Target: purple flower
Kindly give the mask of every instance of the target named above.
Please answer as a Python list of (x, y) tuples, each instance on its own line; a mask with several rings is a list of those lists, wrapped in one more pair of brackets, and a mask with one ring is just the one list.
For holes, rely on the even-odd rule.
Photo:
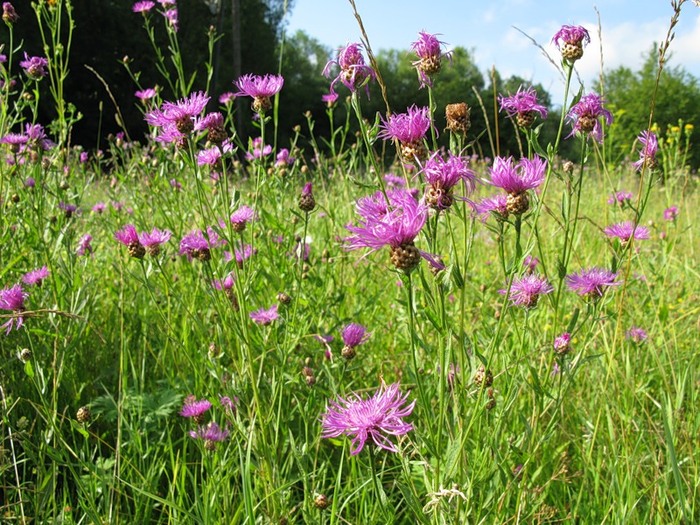
[(174, 179), (170, 179), (169, 183), (173, 190), (177, 191), (181, 191), (182, 189), (182, 184), (176, 179), (172, 178)]
[(405, 185), (405, 180), (401, 177), (389, 173), (384, 175), (383, 179), (386, 184), (388, 188), (392, 189), (403, 188)]
[(152, 1), (146, 0), (144, 1), (139, 1), (135, 3), (132, 7), (132, 11), (135, 13), (140, 13), (144, 14), (150, 11), (156, 4)]
[(516, 123), (523, 128), (528, 128), (533, 124), (535, 117), (535, 113), (539, 113), (542, 119), (546, 119), (548, 113), (545, 107), (537, 103), (537, 95), (535, 90), (531, 87), (525, 90), (520, 87), (515, 95), (507, 97), (499, 96), (500, 109), (506, 111), (507, 115), (512, 118), (516, 118)]
[[(537, 304), (541, 295), (550, 294), (554, 289), (545, 278), (534, 274), (529, 274), (519, 278), (514, 279), (510, 291), (509, 298), (513, 305), (520, 306), (527, 308), (534, 308)], [(506, 294), (509, 290), (500, 290), (499, 293)]]
[(633, 326), (628, 330), (626, 332), (626, 338), (637, 344), (643, 343), (648, 337), (648, 335), (646, 331), (640, 327)]
[(10, 133), (0, 138), (0, 143), (8, 145), (11, 152), (13, 153), (17, 153), (21, 151), (23, 146), (24, 146), (28, 143), (29, 139), (25, 134)]
[(162, 13), (164, 17), (176, 33), (179, 29), (178, 8), (168, 8)]
[(229, 436), (229, 429), (221, 429), (216, 422), (210, 422), (208, 425), (199, 427), (196, 431), (190, 431), (189, 434), (193, 439), (200, 439), (204, 441), (204, 449), (211, 451), (215, 450), (217, 443), (222, 442)]
[(25, 187), (30, 188), (30, 189), (35, 187), (36, 182), (34, 178), (32, 177), (28, 177), (24, 182)]
[(213, 169), (215, 169), (221, 166), (221, 158), (222, 156), (221, 151), (217, 145), (212, 147), (198, 152), (197, 157), (197, 164), (200, 166), (208, 166)]
[(523, 261), (523, 265), (526, 269), (526, 271), (530, 273), (534, 272), (537, 267), (540, 263), (539, 259), (531, 255), (527, 255)]
[(391, 247), (391, 261), (399, 269), (409, 272), (417, 266), (420, 261), (421, 254), (414, 245), (414, 241), (424, 225), (428, 215), (428, 207), (417, 202), (408, 190), (399, 189), (388, 193), (389, 203), (383, 193), (379, 192), (372, 196), (363, 198), (356, 202), (356, 211), (362, 218), (357, 226), (349, 225), (345, 227), (353, 234), (345, 239), (346, 249), (368, 248), (372, 251), (376, 251), (387, 245)]
[(73, 204), (67, 203), (61, 201), (58, 205), (59, 209), (63, 210), (64, 213), (66, 218), (71, 218), (78, 210), (77, 206)]
[(192, 132), (194, 128), (194, 119), (205, 109), (210, 97), (203, 92), (196, 92), (191, 94), (188, 98), (184, 98), (174, 102), (164, 102), (161, 107), (153, 110), (145, 115), (145, 119), (149, 125), (161, 128), (161, 132), (157, 140), (163, 142), (174, 142), (179, 144), (184, 141), (185, 136)]
[(47, 74), (46, 67), (48, 66), (48, 62), (46, 58), (35, 56), (30, 57), (25, 51), (24, 54), (24, 60), (18, 64), (22, 67), (29, 78), (35, 80), (40, 80)]
[(354, 348), (366, 342), (372, 333), (368, 333), (365, 327), (356, 323), (350, 323), (342, 330), (342, 337), (345, 347)]
[(568, 353), (571, 349), (570, 343), (571, 341), (571, 336), (569, 332), (564, 332), (555, 338), (553, 345), (554, 352), (559, 355), (564, 355)]
[(117, 241), (128, 247), (129, 253), (132, 257), (141, 259), (145, 254), (145, 249), (142, 245), (138, 234), (135, 228), (132, 224), (127, 224), (122, 229), (115, 232), (114, 236)]
[(467, 191), (471, 193), (474, 189), (476, 177), (474, 172), (468, 167), (468, 158), (454, 155), (450, 152), (446, 161), (436, 152), (426, 162), (421, 171), (424, 175), (425, 179), (429, 186), (426, 190), (425, 199), (428, 205), (439, 210), (449, 209), (453, 202), (453, 188), (459, 181), (464, 181)]
[(239, 91), (235, 93), (235, 96), (249, 96), (253, 98), (253, 110), (257, 112), (265, 112), (272, 108), (271, 97), (280, 92), (285, 81), (281, 75), (266, 75), (262, 76), (250, 74), (246, 74), (239, 78), (235, 83)]
[(231, 103), (235, 98), (235, 94), (232, 92), (223, 92), (219, 97), (219, 103), (223, 105), (227, 105)]
[(187, 234), (181, 239), (180, 246), (179, 255), (186, 255), (190, 259), (195, 258), (201, 261), (208, 261), (211, 257), (209, 241), (205, 237), (201, 230), (196, 230)]
[(421, 88), (428, 86), (432, 87), (432, 77), (440, 71), (443, 56), (450, 57), (450, 52), (443, 54), (441, 48), (444, 44), (444, 42), (439, 41), (436, 35), (420, 31), (418, 40), (412, 43), (411, 47), (416, 53), (418, 60), (411, 63), (416, 67), (419, 74)]
[(614, 238), (618, 238), (623, 243), (628, 243), (633, 238), (636, 240), (645, 240), (650, 238), (649, 231), (646, 227), (642, 226), (636, 225), (631, 221), (625, 221), (620, 223), (614, 224), (604, 229), (604, 233), (609, 237)]
[(596, 300), (603, 296), (608, 287), (619, 285), (621, 283), (616, 280), (617, 274), (602, 268), (594, 267), (593, 268), (581, 270), (580, 272), (566, 276), (566, 280), (567, 284), (571, 290), (586, 298)]
[(24, 283), (30, 286), (36, 285), (37, 286), (41, 286), (42, 282), (48, 277), (50, 272), (46, 266), (33, 270), (23, 275), (22, 280)]
[(227, 291), (232, 290), (235, 283), (235, 279), (233, 274), (229, 273), (223, 280), (216, 279), (212, 281), (212, 285), (216, 290)]
[(581, 98), (569, 111), (567, 118), (573, 125), (569, 137), (579, 133), (593, 137), (597, 142), (602, 143), (603, 139), (603, 128), (600, 121), (601, 116), (608, 126), (613, 123), (613, 115), (603, 107), (604, 99), (596, 93), (590, 93), (581, 97)]
[(224, 118), (222, 114), (218, 112), (213, 112), (206, 115), (195, 123), (195, 131), (207, 131), (207, 140), (217, 145), (221, 145), (229, 138), (224, 127)]
[(250, 161), (255, 159), (259, 159), (268, 156), (272, 151), (272, 145), (263, 145), (262, 141), (262, 137), (257, 137), (252, 140), (252, 152), (247, 152), (245, 156), (246, 160)]
[(247, 223), (256, 219), (256, 215), (255, 211), (251, 208), (247, 206), (243, 205), (236, 210), (230, 217), (230, 220), (233, 226), (233, 230), (238, 233), (239, 233), (245, 230)]
[(6, 328), (6, 335), (14, 328), (18, 329), (23, 325), (24, 319), (20, 314), (25, 311), (24, 301), (27, 299), (28, 295), (22, 288), (21, 284), (16, 284), (9, 288), (0, 289), (0, 310), (10, 310), (14, 315), (6, 322), (0, 326), (0, 329)]
[(563, 58), (572, 63), (583, 56), (583, 49), (584, 45), (590, 42), (590, 37), (588, 31), (581, 26), (574, 26), (564, 25), (554, 36), (552, 41), (560, 50)]
[(81, 164), (85, 164), (88, 160), (88, 153), (84, 151), (79, 153), (79, 161)]
[(225, 410), (231, 414), (235, 413), (236, 409), (236, 406), (238, 402), (237, 396), (232, 399), (228, 396), (220, 396), (219, 400), (221, 405)]
[(293, 164), (295, 160), (294, 158), (290, 156), (290, 151), (286, 148), (282, 148), (278, 153), (276, 159), (275, 166), (279, 167), (283, 167), (288, 166)]
[(369, 95), (369, 81), (375, 78), (375, 72), (370, 66), (366, 65), (362, 52), (362, 45), (358, 43), (352, 43), (338, 50), (337, 60), (330, 60), (323, 69), (323, 75), (330, 79), (332, 66), (337, 65), (340, 69), (340, 73), (331, 81), (330, 90), (331, 95), (335, 93), (334, 87), (339, 81), (348, 88), (351, 92), (355, 93), (360, 87), (365, 86), (367, 95)]
[[(235, 249), (233, 257), (235, 258), (238, 267), (242, 268), (244, 262), (255, 254), (256, 252), (252, 245), (246, 244), (240, 249)], [(226, 261), (229, 261), (233, 258), (229, 252), (225, 252), (224, 255)]]
[(158, 255), (160, 253), (161, 245), (169, 241), (173, 234), (168, 230), (160, 230), (154, 227), (151, 231), (142, 233), (139, 237), (141, 243), (149, 255), (154, 256)]
[(482, 222), (485, 222), (493, 213), (499, 221), (507, 219), (509, 212), (507, 206), (507, 195), (501, 194), (496, 195), (484, 198), (478, 202), (471, 204), (475, 214), (479, 216)]
[[(147, 88), (143, 90), (138, 90), (134, 93), (136, 97), (144, 103), (153, 98), (158, 94), (155, 88)], [(149, 3), (153, 2), (146, 2)]]
[(415, 400), (406, 406), (409, 394), (401, 395), (398, 382), (388, 386), (383, 384), (373, 396), (365, 400), (354, 394), (346, 400), (339, 396), (337, 401), (330, 401), (322, 418), (322, 438), (329, 438), (338, 437), (344, 434), (352, 438), (350, 451), (352, 455), (359, 454), (369, 438), (379, 447), (392, 452), (399, 452), (389, 436), (399, 436), (404, 435), (413, 430), (412, 424), (404, 422), (403, 418), (411, 414), (415, 405)]
[(81, 237), (76, 252), (78, 256), (83, 256), (91, 254), (94, 250), (91, 244), (92, 238), (91, 234), (86, 234)]
[(262, 308), (256, 311), (250, 313), (250, 317), (255, 323), (260, 324), (264, 326), (270, 325), (274, 321), (279, 318), (278, 309), (278, 305), (274, 304), (273, 306), (267, 309)]
[(637, 171), (641, 171), (645, 166), (650, 169), (654, 168), (656, 165), (656, 156), (658, 149), (658, 140), (656, 134), (650, 131), (643, 131), (636, 139), (641, 143), (642, 148), (639, 152), (639, 160), (633, 164)]
[(334, 105), (339, 97), (338, 93), (333, 92), (331, 93), (325, 94), (321, 97), (323, 102), (325, 102), (328, 107), (330, 107)]
[(390, 140), (397, 139), (401, 144), (402, 148), (402, 158), (408, 162), (413, 162), (416, 158), (421, 159), (425, 158), (427, 154), (423, 141), (424, 138), (431, 125), (428, 106), (419, 108), (415, 105), (408, 108), (406, 113), (399, 113), (390, 115), (386, 120), (382, 119), (380, 126), (380, 131), (377, 136), (385, 140)]
[(185, 398), (183, 406), (180, 412), (181, 417), (192, 418), (198, 423), (202, 423), (204, 414), (212, 407), (212, 403), (205, 399), (199, 400), (198, 401), (194, 395), (190, 395)]
[(676, 206), (672, 206), (664, 210), (663, 215), (664, 219), (671, 222), (676, 220), (678, 216), (678, 207)]
[(19, 17), (16, 12), (13, 6), (10, 2), (3, 2), (3, 11), (2, 18), (5, 23), (9, 26), (9, 25), (18, 21)]
[(617, 205), (622, 206), (626, 203), (629, 203), (633, 197), (633, 193), (625, 191), (617, 191), (610, 196), (607, 203), (611, 205)]
[(516, 165), (513, 164), (514, 160), (512, 157), (505, 158), (501, 157), (496, 157), (491, 168), (489, 170), (491, 177), (491, 184), (504, 190), (511, 195), (516, 195), (521, 194), (528, 190), (538, 187), (544, 180), (547, 162), (536, 155), (533, 159), (521, 158)]
[(91, 208), (91, 212), (101, 214), (105, 211), (107, 205), (103, 202), (98, 202)]

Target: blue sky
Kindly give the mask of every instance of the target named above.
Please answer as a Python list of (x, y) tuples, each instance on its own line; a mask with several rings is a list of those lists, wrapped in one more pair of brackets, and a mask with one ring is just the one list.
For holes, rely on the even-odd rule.
[[(592, 40), (576, 67), (587, 88), (597, 77), (601, 67), (596, 5), (600, 13), (603, 61), (605, 69), (626, 65), (636, 70), (654, 41), (660, 42), (666, 35), (672, 13), (670, 0), (607, 0), (595, 2), (587, 0), (504, 0), (494, 1), (448, 0), (355, 0), (373, 49), (408, 49), (420, 30), (441, 34), (440, 39), (448, 44), (448, 49), (458, 46), (471, 50), (477, 66), (485, 73), (493, 65), (505, 77), (515, 74), (544, 86), (552, 95), (554, 104), (560, 104), (563, 96), (563, 83), (554, 67), (530, 41), (513, 27), (517, 27), (542, 45), (558, 61), (558, 52), (550, 43), (552, 36), (563, 24), (582, 25), (589, 30)], [(295, 0), (294, 8), (288, 20), (287, 32), (292, 33), (300, 29), (331, 48), (360, 40), (360, 32), (348, 0)], [(672, 57), (670, 65), (681, 65), (690, 73), (700, 79), (700, 8), (689, 0), (684, 4), (671, 47)]]

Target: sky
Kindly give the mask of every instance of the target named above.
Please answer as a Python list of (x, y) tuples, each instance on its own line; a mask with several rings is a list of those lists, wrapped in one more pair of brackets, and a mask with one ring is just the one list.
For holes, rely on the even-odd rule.
[[(577, 69), (586, 89), (593, 87), (601, 69), (601, 40), (604, 69), (612, 69), (622, 65), (638, 70), (654, 42), (660, 42), (665, 38), (673, 11), (669, 0), (565, 0), (355, 0), (374, 53), (381, 49), (409, 49), (421, 31), (437, 34), (447, 45), (448, 50), (458, 46), (469, 50), (484, 76), (494, 65), (503, 78), (517, 75), (548, 90), (555, 105), (561, 105), (564, 89), (563, 77), (523, 32), (544, 47), (557, 63), (560, 59), (559, 51), (549, 42), (562, 25), (581, 25), (589, 31), (591, 39), (582, 59), (577, 62)], [(351, 42), (360, 42), (360, 31), (348, 0), (296, 0), (286, 28), (289, 35), (301, 29), (325, 45), (335, 49)], [(700, 79), (700, 8), (689, 0), (683, 6), (670, 49), (671, 55), (669, 66), (681, 66), (689, 73)], [(600, 13), (601, 39), (598, 30), (598, 15), (595, 9)]]

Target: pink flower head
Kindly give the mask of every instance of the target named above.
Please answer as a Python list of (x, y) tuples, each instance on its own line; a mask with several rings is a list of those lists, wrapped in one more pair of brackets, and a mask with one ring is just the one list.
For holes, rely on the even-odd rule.
[[(534, 308), (538, 303), (540, 296), (551, 293), (554, 289), (552, 285), (543, 277), (533, 274), (528, 274), (522, 277), (514, 279), (510, 291), (509, 298), (513, 305), (520, 306), (527, 308)], [(499, 293), (506, 294), (508, 290), (500, 290)]]
[(229, 252), (224, 252), (224, 257), (227, 262), (235, 258), (238, 267), (242, 268), (244, 262), (254, 255), (258, 251), (251, 246), (253, 245), (247, 244), (240, 249), (235, 249), (233, 255)]
[[(173, 29), (176, 33), (179, 29), (179, 13), (177, 8), (168, 8), (162, 13), (164, 17), (168, 23)], [(174, 2), (171, 4), (174, 5)]]
[(13, 153), (17, 153), (21, 151), (23, 146), (25, 146), (28, 142), (30, 138), (23, 134), (10, 133), (0, 138), (0, 143), (8, 145), (11, 152)]
[(643, 328), (635, 326), (631, 326), (626, 332), (626, 338), (637, 344), (641, 344), (648, 338), (648, 334)]
[(27, 299), (28, 295), (22, 288), (21, 284), (16, 284), (9, 288), (0, 289), (0, 310), (10, 310), (14, 315), (0, 327), (0, 329), (6, 328), (6, 335), (14, 328), (18, 329), (23, 325), (24, 319), (20, 314), (25, 311), (24, 301)]
[(678, 207), (676, 206), (672, 206), (670, 207), (665, 209), (663, 213), (663, 216), (666, 221), (672, 222), (676, 220), (678, 216)]
[(235, 283), (235, 279), (233, 274), (229, 273), (224, 279), (220, 280), (221, 279), (216, 279), (212, 281), (212, 286), (217, 290), (227, 291), (232, 290)]
[(147, 88), (143, 90), (137, 90), (134, 94), (138, 99), (145, 103), (153, 98), (158, 94), (155, 88)]
[(262, 141), (262, 137), (257, 137), (252, 140), (252, 152), (247, 152), (245, 156), (246, 160), (250, 160), (259, 159), (267, 156), (272, 153), (272, 146), (268, 144), (269, 145), (263, 145)]
[(339, 95), (334, 92), (330, 92), (332, 93), (324, 94), (322, 96), (322, 101), (325, 102), (328, 107), (330, 107), (334, 105), (339, 97)]
[(350, 323), (342, 330), (342, 337), (345, 347), (354, 348), (362, 344), (367, 341), (371, 334), (367, 332), (365, 327), (356, 323)]
[(403, 144), (417, 143), (422, 141), (431, 125), (428, 107), (418, 107), (414, 105), (406, 109), (407, 113), (399, 113), (390, 115), (387, 120), (382, 119), (380, 126), (380, 132), (377, 137), (387, 140), (397, 139)]
[(468, 158), (454, 155), (450, 152), (446, 161), (440, 154), (436, 152), (426, 162), (421, 171), (430, 187), (426, 191), (426, 202), (432, 207), (439, 210), (449, 209), (453, 201), (452, 190), (462, 180), (468, 192), (472, 192), (475, 187), (476, 175), (468, 166)]
[(564, 332), (555, 338), (553, 344), (553, 348), (555, 352), (559, 355), (563, 355), (569, 352), (571, 348), (570, 344), (571, 340), (571, 336), (569, 332)]
[(5, 23), (9, 25), (18, 21), (19, 17), (16, 12), (13, 6), (10, 2), (3, 2), (2, 6), (3, 8), (2, 18)]
[(35, 56), (30, 57), (25, 51), (24, 53), (24, 60), (19, 63), (20, 67), (22, 67), (29, 78), (33, 80), (40, 80), (47, 74), (46, 67), (48, 67), (48, 62), (46, 58)]
[(146, 251), (144, 247), (141, 243), (141, 240), (135, 228), (132, 224), (128, 224), (114, 234), (115, 239), (122, 244), (128, 247), (129, 253), (132, 257), (142, 259)]
[(636, 225), (631, 221), (625, 221), (620, 223), (614, 224), (605, 228), (604, 232), (608, 237), (617, 238), (623, 243), (628, 243), (633, 238), (636, 240), (645, 240), (650, 238), (649, 231), (646, 227), (642, 226)]
[(269, 110), (272, 106), (270, 98), (281, 91), (284, 83), (284, 78), (280, 75), (266, 75), (262, 76), (250, 74), (246, 74), (239, 78), (235, 83), (239, 91), (235, 93), (235, 96), (249, 96), (253, 98), (253, 109), (257, 112), (263, 112)]
[(451, 52), (442, 54), (442, 46), (446, 44), (438, 39), (436, 35), (421, 31), (418, 40), (412, 43), (411, 47), (416, 53), (418, 60), (411, 63), (416, 67), (419, 74), (421, 88), (428, 86), (432, 86), (432, 77), (440, 71), (443, 56), (450, 58)]
[(198, 259), (201, 261), (207, 261), (211, 258), (210, 247), (210, 242), (205, 237), (201, 230), (196, 230), (187, 234), (181, 239), (180, 244), (179, 255), (186, 255), (190, 260), (194, 258)]
[(337, 60), (330, 60), (324, 68), (323, 75), (330, 79), (332, 66), (337, 65), (340, 69), (340, 73), (331, 81), (330, 90), (331, 95), (335, 93), (334, 87), (339, 81), (349, 89), (353, 93), (357, 91), (360, 87), (365, 86), (367, 95), (369, 95), (369, 82), (375, 78), (375, 72), (370, 66), (366, 65), (362, 52), (362, 44), (356, 43), (352, 43), (338, 50)]
[(81, 237), (76, 252), (78, 256), (83, 256), (91, 254), (94, 250), (91, 244), (92, 238), (91, 234), (86, 234)]
[(519, 194), (531, 189), (538, 187), (545, 179), (546, 161), (537, 156), (532, 159), (521, 158), (516, 165), (513, 164), (514, 160), (512, 157), (505, 158), (501, 157), (496, 157), (491, 168), (489, 170), (491, 177), (490, 183), (495, 186), (501, 188), (510, 194)]
[(200, 166), (208, 166), (211, 168), (217, 168), (221, 166), (221, 158), (222, 156), (221, 151), (218, 146), (214, 146), (204, 150), (199, 151), (197, 155), (197, 164)]
[(572, 107), (567, 115), (569, 122), (573, 124), (572, 131), (568, 136), (572, 136), (578, 133), (592, 137), (598, 142), (602, 144), (603, 136), (603, 128), (600, 121), (601, 116), (608, 126), (613, 123), (613, 116), (608, 110), (603, 107), (604, 101), (602, 97), (595, 93), (590, 93), (585, 95)]
[(329, 438), (338, 437), (344, 434), (352, 438), (350, 451), (352, 456), (360, 453), (369, 438), (379, 447), (392, 452), (399, 452), (389, 436), (399, 436), (404, 435), (414, 429), (410, 423), (405, 423), (403, 419), (411, 414), (415, 405), (415, 400), (407, 405), (408, 393), (404, 395), (400, 392), (398, 383), (387, 386), (383, 384), (373, 396), (365, 400), (354, 394), (346, 399), (340, 397), (335, 401), (330, 401), (322, 418), (322, 438)]
[(205, 413), (212, 407), (212, 403), (206, 399), (199, 400), (198, 401), (194, 395), (190, 395), (185, 398), (183, 406), (179, 414), (183, 417), (196, 419), (194, 421), (200, 422)]
[(278, 153), (276, 159), (275, 166), (279, 167), (283, 167), (288, 166), (293, 164), (295, 160), (294, 158), (290, 156), (290, 151), (286, 148), (282, 148)]
[(229, 434), (229, 430), (220, 428), (220, 427), (217, 423), (212, 421), (205, 426), (200, 426), (197, 430), (193, 430), (188, 433), (194, 439), (200, 439), (204, 441), (204, 448), (209, 451), (215, 450), (218, 443), (225, 441)]
[(537, 267), (540, 264), (540, 260), (536, 257), (531, 256), (533, 255), (527, 255), (523, 261), (523, 265), (529, 273), (530, 273), (534, 272)]
[(264, 326), (270, 325), (274, 321), (279, 318), (278, 309), (278, 305), (274, 304), (273, 306), (267, 309), (262, 308), (256, 311), (250, 313), (250, 317), (255, 323), (260, 324)]
[(384, 175), (383, 179), (386, 184), (388, 188), (393, 189), (402, 188), (406, 185), (404, 178), (392, 174), (392, 173), (388, 173)]
[(150, 11), (155, 5), (154, 1), (147, 0), (142, 1), (137, 1), (132, 7), (132, 11), (135, 13), (140, 13), (144, 14)]
[(624, 204), (629, 203), (633, 197), (633, 193), (626, 191), (617, 191), (611, 195), (608, 199), (607, 203), (611, 205), (615, 205), (624, 206)]
[(161, 133), (158, 139), (163, 142), (174, 142), (178, 143), (183, 140), (185, 136), (192, 132), (194, 128), (194, 120), (205, 108), (210, 98), (203, 92), (194, 92), (189, 97), (181, 99), (173, 103), (167, 101), (162, 104), (161, 108), (153, 110), (145, 115), (145, 119), (150, 125), (161, 128)]
[(145, 232), (140, 235), (140, 240), (146, 251), (149, 255), (154, 256), (159, 254), (162, 245), (171, 239), (173, 233), (168, 230), (161, 230), (154, 228), (149, 232)]
[(643, 148), (639, 151), (639, 160), (633, 164), (637, 171), (641, 171), (645, 166), (651, 169), (656, 165), (656, 156), (658, 149), (658, 140), (656, 134), (650, 131), (643, 131), (637, 138)]
[(243, 205), (236, 210), (230, 217), (230, 220), (233, 226), (233, 230), (236, 232), (241, 232), (245, 230), (247, 223), (256, 219), (256, 215), (255, 211), (251, 208), (247, 206)]
[(219, 97), (219, 103), (223, 105), (227, 105), (231, 103), (235, 98), (235, 94), (232, 92), (223, 92)]
[(515, 95), (507, 97), (499, 96), (500, 109), (506, 111), (507, 115), (512, 118), (516, 118), (516, 123), (522, 127), (529, 128), (533, 123), (535, 113), (539, 113), (542, 119), (546, 119), (548, 113), (546, 108), (537, 102), (537, 94), (534, 88), (530, 87), (524, 91), (521, 86)]
[(33, 270), (23, 275), (22, 280), (24, 283), (30, 286), (36, 285), (37, 286), (41, 286), (42, 282), (48, 277), (50, 273), (46, 265), (42, 267), (34, 270)]
[(580, 272), (566, 276), (566, 281), (569, 288), (585, 298), (596, 300), (603, 296), (608, 287), (619, 285), (621, 283), (616, 280), (617, 274), (602, 268), (594, 267), (593, 268), (581, 270)]
[(573, 62), (583, 56), (583, 47), (590, 42), (590, 36), (587, 30), (581, 26), (574, 26), (564, 25), (553, 37), (552, 41), (560, 50), (564, 59)]

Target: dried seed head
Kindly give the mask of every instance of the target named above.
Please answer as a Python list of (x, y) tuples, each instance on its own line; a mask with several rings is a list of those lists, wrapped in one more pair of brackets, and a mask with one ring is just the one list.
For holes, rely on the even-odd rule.
[(392, 246), (390, 252), (391, 261), (394, 265), (397, 268), (404, 271), (405, 273), (409, 273), (419, 265), (421, 256), (419, 251), (412, 242), (396, 247)]
[(330, 504), (330, 500), (329, 499), (326, 495), (322, 494), (315, 494), (313, 502), (315, 507), (322, 510), (327, 508)]
[(493, 375), (490, 370), (486, 370), (483, 364), (475, 371), (473, 380), (476, 386), (482, 387), (480, 386), (490, 387), (493, 382)]
[(470, 116), (470, 107), (465, 103), (456, 103), (454, 104), (448, 104), (445, 109), (446, 115), (447, 129), (453, 133), (466, 134), (471, 127)]
[(524, 192), (520, 193), (513, 193), (508, 195), (506, 202), (506, 208), (509, 213), (515, 215), (521, 215), (526, 212), (529, 208), (529, 200), (527, 194)]
[(81, 423), (84, 424), (88, 423), (91, 419), (91, 412), (88, 406), (84, 406), (79, 408), (76, 414), (76, 420)]

